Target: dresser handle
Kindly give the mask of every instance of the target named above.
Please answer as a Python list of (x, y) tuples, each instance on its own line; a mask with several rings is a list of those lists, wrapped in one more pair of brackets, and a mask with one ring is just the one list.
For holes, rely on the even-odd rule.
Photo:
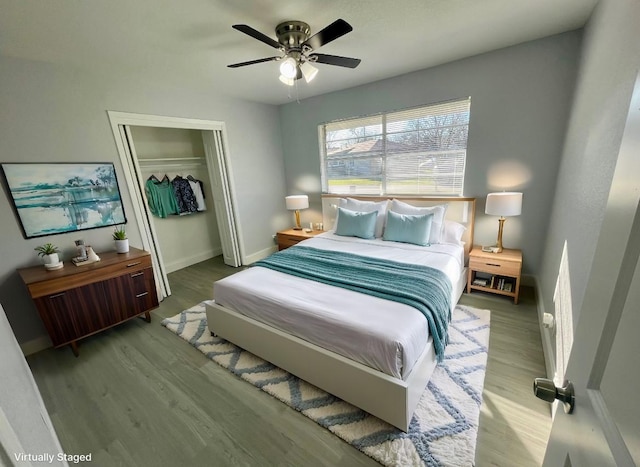
[(130, 275), (131, 278), (134, 278), (139, 276), (144, 275), (144, 272), (138, 272), (140, 273), (135, 273)]
[(49, 299), (52, 299), (63, 296), (67, 293), (65, 292), (61, 292), (63, 293), (54, 294), (56, 295), (49, 296)]
[(140, 294), (135, 295), (137, 296), (135, 297), (138, 298), (148, 295), (149, 292), (148, 291)]
[(135, 266), (141, 264), (141, 262), (137, 262), (133, 263), (127, 264), (126, 268), (127, 266), (127, 268)]
[(499, 264), (487, 263), (486, 262), (487, 266), (500, 267), (501, 265)]

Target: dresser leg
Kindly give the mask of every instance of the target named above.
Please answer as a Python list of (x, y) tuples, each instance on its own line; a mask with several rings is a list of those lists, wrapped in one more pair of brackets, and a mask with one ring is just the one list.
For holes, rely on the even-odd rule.
[(72, 341), (70, 344), (71, 349), (75, 357), (78, 357), (79, 355), (78, 346), (77, 341)]
[(149, 323), (151, 322), (151, 318), (150, 313), (149, 311), (145, 311), (144, 314), (144, 318), (147, 323)]

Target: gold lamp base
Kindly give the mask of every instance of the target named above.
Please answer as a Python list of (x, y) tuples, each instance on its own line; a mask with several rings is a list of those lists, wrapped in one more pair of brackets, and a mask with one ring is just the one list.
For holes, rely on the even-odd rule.
[(296, 209), (294, 212), (295, 219), (296, 225), (294, 228), (294, 230), (302, 230), (300, 219), (300, 211)]
[(496, 253), (500, 253), (503, 251), (502, 240), (503, 231), (505, 219), (504, 217), (500, 217), (499, 220), (499, 227), (496, 248), (494, 251)]

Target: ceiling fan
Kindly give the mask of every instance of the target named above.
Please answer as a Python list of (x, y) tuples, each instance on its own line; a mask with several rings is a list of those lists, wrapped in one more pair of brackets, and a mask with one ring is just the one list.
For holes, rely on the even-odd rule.
[(233, 28), (250, 36), (280, 51), (282, 55), (232, 64), (227, 67), (236, 68), (271, 61), (282, 61), (280, 68), (281, 75), (280, 80), (288, 85), (293, 85), (295, 81), (303, 77), (308, 83), (314, 78), (319, 70), (310, 64), (315, 63), (332, 65), (350, 68), (355, 68), (361, 63), (360, 59), (340, 56), (315, 53), (314, 51), (324, 45), (354, 30), (344, 19), (338, 19), (312, 36), (310, 36), (310, 28), (307, 23), (300, 21), (286, 21), (277, 25), (275, 29), (277, 41), (247, 25), (242, 24), (232, 25)]

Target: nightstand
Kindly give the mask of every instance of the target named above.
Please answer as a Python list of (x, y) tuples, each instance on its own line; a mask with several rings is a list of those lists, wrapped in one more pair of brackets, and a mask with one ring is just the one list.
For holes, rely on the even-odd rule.
[(277, 233), (277, 238), (278, 250), (282, 250), (294, 245), (302, 241), (313, 237), (324, 232), (325, 231), (319, 230), (314, 230), (310, 232), (306, 232), (303, 230), (299, 230), (290, 229), (278, 232)]
[(511, 249), (505, 249), (500, 253), (483, 252), (480, 246), (474, 246), (469, 255), (469, 265), (467, 289), (467, 294), (474, 290), (478, 290), (510, 297), (514, 298), (514, 304), (518, 303), (522, 264), (522, 254), (521, 250)]

